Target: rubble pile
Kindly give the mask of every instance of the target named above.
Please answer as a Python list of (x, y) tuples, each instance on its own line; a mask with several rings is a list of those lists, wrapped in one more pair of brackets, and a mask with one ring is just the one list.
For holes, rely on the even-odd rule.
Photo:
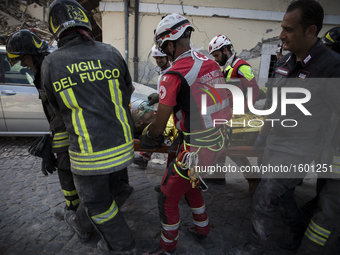
[[(34, 3), (38, 4), (41, 6), (47, 6), (51, 1), (46, 0), (24, 1), (14, 0), (8, 1), (8, 5), (6, 9), (5, 5), (5, 1), (0, 1), (0, 10), (8, 14), (7, 16), (0, 13), (0, 34), (6, 38), (14, 32), (23, 29), (29, 29), (34, 28), (36, 33), (43, 39), (51, 43), (53, 42), (53, 35), (49, 32), (46, 21), (44, 25), (43, 21), (30, 16), (23, 11), (27, 5)], [(12, 18), (18, 21), (18, 25), (9, 25), (8, 19), (9, 19), (8, 15)]]

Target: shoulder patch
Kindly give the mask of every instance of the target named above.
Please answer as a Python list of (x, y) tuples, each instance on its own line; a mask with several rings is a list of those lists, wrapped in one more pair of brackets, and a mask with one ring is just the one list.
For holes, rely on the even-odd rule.
[(281, 67), (277, 67), (275, 71), (276, 73), (286, 76), (289, 74), (290, 70), (288, 69), (283, 68)]
[(160, 85), (159, 92), (159, 97), (160, 99), (164, 99), (166, 95), (166, 88), (162, 85), (161, 87)]
[(299, 70), (298, 74), (297, 74), (296, 78), (302, 80), (302, 81), (306, 81), (310, 74), (308, 71), (303, 70)]

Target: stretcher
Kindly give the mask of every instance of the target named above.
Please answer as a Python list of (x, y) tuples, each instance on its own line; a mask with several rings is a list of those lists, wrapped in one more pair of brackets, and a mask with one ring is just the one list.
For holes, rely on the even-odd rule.
[[(262, 157), (262, 154), (253, 151), (253, 146), (229, 146), (227, 151), (225, 151), (221, 157), (228, 157), (232, 156), (239, 157)], [(149, 152), (164, 153), (169, 153), (166, 151), (170, 148), (166, 145), (164, 144), (163, 143), (161, 147), (152, 149), (141, 149), (140, 146), (140, 140), (136, 139), (134, 139), (134, 150), (137, 151)], [(171, 154), (175, 154), (177, 149), (178, 148), (174, 148), (170, 153)], [(264, 148), (260, 148), (260, 150), (264, 150)]]

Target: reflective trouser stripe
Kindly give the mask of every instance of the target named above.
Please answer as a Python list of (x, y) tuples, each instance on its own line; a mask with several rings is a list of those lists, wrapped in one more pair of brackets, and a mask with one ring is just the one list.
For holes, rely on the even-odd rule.
[(173, 225), (170, 225), (162, 223), (162, 228), (167, 231), (176, 230), (179, 228), (180, 220), (179, 222)]
[(91, 153), (93, 152), (92, 145), (90, 141), (89, 133), (88, 133), (85, 122), (83, 114), (83, 109), (79, 106), (74, 94), (72, 88), (70, 88), (59, 93), (64, 103), (68, 108), (72, 110), (72, 122), (74, 129), (74, 130), (78, 137), (78, 141), (80, 149), (82, 153)]
[(113, 202), (109, 209), (105, 212), (101, 214), (93, 216), (91, 218), (95, 223), (96, 224), (101, 224), (106, 222), (113, 218), (118, 212), (118, 208), (114, 200)]
[(64, 190), (63, 191), (64, 195), (66, 196), (70, 196), (77, 195), (77, 190), (68, 191)]
[(204, 227), (208, 226), (209, 222), (209, 219), (208, 219), (204, 221), (197, 221), (193, 220), (193, 224), (199, 227), (205, 228)]
[(178, 240), (179, 234), (177, 236), (174, 240), (170, 240), (164, 237), (163, 233), (162, 231), (161, 236), (162, 240), (166, 243), (172, 243), (177, 240)]
[(106, 157), (105, 160), (101, 160), (92, 162), (86, 162), (82, 161), (78, 162), (74, 160), (75, 159), (71, 157), (71, 166), (73, 169), (80, 170), (99, 170), (108, 169), (116, 166), (121, 165), (131, 160), (134, 156), (134, 153), (133, 146), (129, 151), (125, 153), (118, 156), (114, 156)]
[(326, 238), (328, 238), (331, 232), (331, 231), (325, 229), (319, 226), (318, 226), (312, 219), (309, 225), (309, 226), (313, 231), (322, 236)]
[(121, 91), (119, 88), (119, 83), (118, 79), (113, 79), (115, 80), (109, 80), (109, 85), (111, 96), (112, 102), (114, 103), (115, 107), (115, 113), (122, 126), (124, 133), (125, 141), (128, 142), (132, 140), (132, 135), (130, 126), (128, 120), (127, 115), (125, 109), (121, 106), (123, 106), (123, 100)]
[(325, 243), (331, 232), (319, 226), (312, 220), (311, 221), (309, 225), (305, 234), (310, 240), (322, 246), (324, 246)]
[(53, 148), (59, 148), (69, 146), (68, 133), (66, 132), (61, 132), (59, 133), (55, 133), (53, 138), (52, 147)]
[(203, 207), (197, 208), (191, 208), (191, 210), (193, 214), (198, 214), (196, 215), (201, 214), (205, 212), (205, 205), (201, 206)]
[(332, 172), (338, 174), (340, 174), (340, 157), (338, 156), (334, 156), (332, 164)]
[(70, 206), (72, 204), (74, 206), (78, 205), (79, 203), (79, 198), (75, 200), (71, 201), (65, 198), (67, 206)]

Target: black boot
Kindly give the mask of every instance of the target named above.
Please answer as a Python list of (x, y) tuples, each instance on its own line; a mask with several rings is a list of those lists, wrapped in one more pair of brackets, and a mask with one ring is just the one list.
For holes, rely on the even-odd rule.
[(278, 245), (281, 249), (292, 250), (298, 249), (301, 244), (307, 226), (304, 223), (299, 226), (295, 227), (292, 227), (290, 232), (289, 236), (285, 238), (282, 240), (278, 241)]

